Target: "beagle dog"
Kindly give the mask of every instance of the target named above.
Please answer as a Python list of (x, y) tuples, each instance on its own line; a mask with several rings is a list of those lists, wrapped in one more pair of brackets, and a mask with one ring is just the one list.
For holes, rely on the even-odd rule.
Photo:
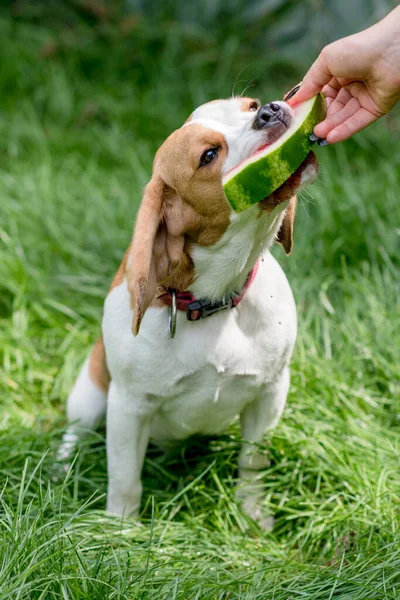
[(280, 242), (287, 254), (291, 252), (296, 190), (316, 180), (318, 165), (313, 152), (281, 188), (259, 203), (238, 214), (232, 211), (223, 192), (222, 178), (229, 170), (261, 148), (279, 138), (291, 124), (294, 112), (285, 101), (263, 105), (251, 98), (234, 97), (208, 103), (196, 109), (183, 126), (171, 134), (156, 153), (151, 180), (145, 189), (132, 239), (105, 300), (102, 333), (83, 366), (68, 399), (68, 426), (58, 453), (60, 461), (71, 457), (81, 431), (93, 428), (106, 413), (108, 476), (107, 510), (118, 515), (138, 515), (142, 494), (141, 471), (149, 439), (164, 444), (196, 434), (218, 434), (239, 415), (243, 440), (239, 460), (239, 483), (237, 495), (244, 512), (264, 527), (271, 528), (271, 519), (264, 511), (258, 472), (269, 465), (259, 445), (265, 432), (275, 427), (283, 411), (289, 387), (289, 363), (296, 337), (296, 309), (290, 286), (281, 268), (269, 251), (274, 241)]

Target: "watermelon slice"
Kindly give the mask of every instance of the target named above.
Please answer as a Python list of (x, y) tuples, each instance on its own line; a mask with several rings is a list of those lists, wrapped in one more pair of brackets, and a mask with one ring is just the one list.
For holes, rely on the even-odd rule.
[(293, 106), (294, 118), (292, 124), (280, 138), (264, 148), (258, 151), (229, 171), (223, 178), (223, 186), (226, 197), (233, 210), (238, 213), (263, 200), (278, 188), (295, 172), (311, 151), (312, 144), (310, 137), (316, 124), (323, 120), (325, 113), (325, 103), (323, 95), (319, 94), (306, 102)]

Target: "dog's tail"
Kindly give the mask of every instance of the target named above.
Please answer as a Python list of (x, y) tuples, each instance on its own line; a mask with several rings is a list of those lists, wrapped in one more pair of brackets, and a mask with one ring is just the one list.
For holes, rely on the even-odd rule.
[(63, 436), (62, 443), (58, 451), (58, 460), (68, 460), (72, 455), (79, 437), (89, 430), (93, 430), (106, 411), (107, 397), (110, 379), (107, 367), (103, 341), (101, 336), (94, 345), (77, 378), (67, 400), (67, 416), (70, 424)]

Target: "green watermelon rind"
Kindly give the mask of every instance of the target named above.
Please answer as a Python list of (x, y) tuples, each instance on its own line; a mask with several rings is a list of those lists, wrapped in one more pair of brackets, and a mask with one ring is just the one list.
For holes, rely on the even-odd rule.
[[(295, 172), (311, 151), (312, 143), (309, 138), (316, 124), (323, 120), (325, 113), (325, 103), (323, 95), (319, 94), (304, 104), (309, 104), (309, 111), (307, 106), (302, 107), (306, 115), (300, 125), (296, 117), (293, 124), (283, 136), (284, 142), (280, 139), (260, 153), (260, 158), (246, 164), (235, 173), (235, 168), (224, 177), (223, 186), (226, 197), (233, 210), (238, 213), (261, 201), (277, 189)], [(292, 136), (289, 132), (294, 129)]]

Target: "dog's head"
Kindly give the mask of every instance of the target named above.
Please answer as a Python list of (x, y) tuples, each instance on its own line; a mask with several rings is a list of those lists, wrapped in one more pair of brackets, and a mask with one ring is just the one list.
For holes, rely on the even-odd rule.
[(279, 138), (292, 125), (293, 111), (285, 102), (274, 102), (263, 106), (256, 100), (249, 98), (232, 98), (210, 102), (197, 108), (182, 127), (171, 134), (159, 149), (155, 157), (152, 178), (146, 188), (138, 215), (128, 265), (128, 286), (133, 297), (134, 311), (133, 333), (137, 334), (144, 312), (156, 296), (158, 286), (183, 290), (190, 289), (199, 295), (215, 299), (228, 294), (241, 285), (260, 253), (276, 239), (281, 243), (288, 254), (291, 250), (295, 202), (294, 193), (302, 186), (313, 181), (318, 171), (314, 155), (278, 190), (258, 204), (238, 215), (233, 213), (223, 191), (222, 178), (229, 170), (261, 148)]

